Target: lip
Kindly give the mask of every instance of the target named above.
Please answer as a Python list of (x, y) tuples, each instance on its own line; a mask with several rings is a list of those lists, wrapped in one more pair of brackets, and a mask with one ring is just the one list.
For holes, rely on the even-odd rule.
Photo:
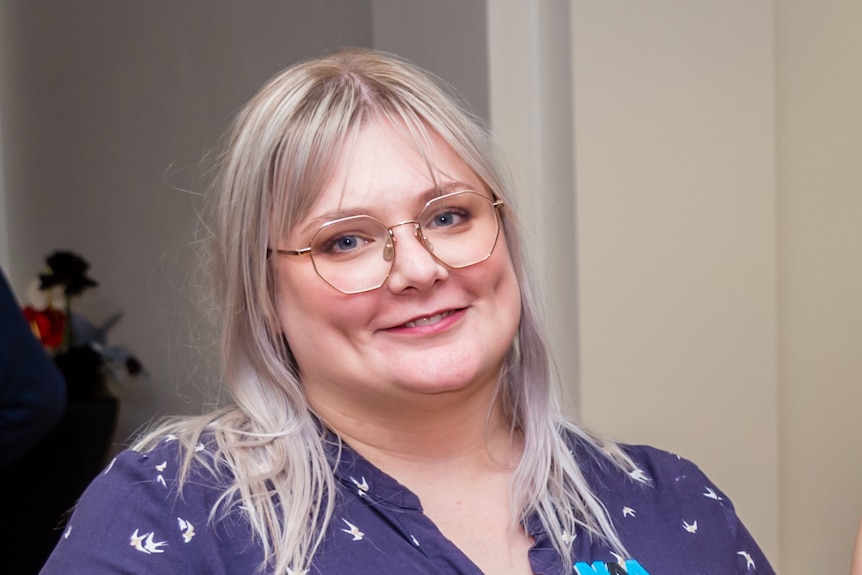
[(461, 320), (467, 308), (449, 308), (415, 316), (400, 324), (381, 330), (387, 332), (410, 333), (436, 333), (444, 330)]

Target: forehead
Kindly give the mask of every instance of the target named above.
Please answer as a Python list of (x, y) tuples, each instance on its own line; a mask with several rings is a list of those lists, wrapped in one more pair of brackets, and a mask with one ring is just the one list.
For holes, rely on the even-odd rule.
[(436, 195), (459, 189), (485, 189), (473, 171), (441, 137), (430, 131), (422, 141), (409, 135), (407, 130), (383, 120), (376, 120), (363, 125), (336, 163), (332, 176), (305, 220), (315, 219), (345, 210), (370, 210), (384, 215), (388, 212), (423, 204)]

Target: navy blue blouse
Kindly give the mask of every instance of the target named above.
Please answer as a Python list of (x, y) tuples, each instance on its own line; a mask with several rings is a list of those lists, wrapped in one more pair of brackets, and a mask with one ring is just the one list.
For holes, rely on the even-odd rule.
[[(174, 438), (168, 437), (149, 453), (123, 452), (87, 489), (42, 573), (46, 575), (151, 574), (176, 573), (238, 574), (255, 572), (262, 560), (262, 554), (239, 510), (212, 523), (207, 517), (223, 489), (207, 470), (194, 469), (179, 498), (175, 490), (180, 453)], [(677, 456), (645, 446), (624, 446), (638, 468), (627, 475), (583, 444), (575, 452), (587, 480), (608, 511), (631, 557), (621, 557), (580, 530), (570, 535), (575, 554), (575, 564), (564, 570), (538, 518), (530, 518), (525, 527), (535, 542), (528, 556), (535, 575), (608, 575), (775, 574), (770, 565), (737, 516), (729, 499), (693, 464)], [(414, 574), (481, 574), (480, 569), (444, 536), (423, 512), (417, 496), (345, 445), (335, 471), (339, 486), (336, 511), (308, 574), (349, 575), (409, 573)]]

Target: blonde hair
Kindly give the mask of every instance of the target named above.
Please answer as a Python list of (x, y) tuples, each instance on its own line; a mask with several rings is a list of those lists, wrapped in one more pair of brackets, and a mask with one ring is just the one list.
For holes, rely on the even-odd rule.
[[(222, 329), (221, 344), (224, 375), (235, 404), (203, 417), (175, 419), (150, 432), (134, 448), (148, 449), (167, 433), (179, 436), (186, 450), (181, 482), (194, 462), (202, 459), (193, 448), (202, 437), (218, 446), (211, 468), (229, 478), (229, 485), (211, 514), (211, 521), (236, 506), (243, 510), (264, 552), (264, 567), (279, 573), (308, 568), (333, 513), (335, 488), (332, 469), (324, 451), (321, 426), (314, 418), (304, 397), (295, 362), (277, 320), (275, 280), (267, 249), (307, 213), (332, 173), (338, 158), (364, 122), (381, 117), (405, 129), (421, 149), (428, 144), (431, 133), (442, 138), (498, 198), (511, 201), (489, 134), (454, 98), (419, 69), (391, 55), (361, 50), (345, 50), (291, 67), (268, 82), (239, 114), (226, 145), (211, 203), (209, 258)], [(570, 538), (578, 524), (621, 551), (623, 547), (602, 504), (592, 493), (564, 436), (570, 431), (621, 467), (630, 468), (632, 463), (614, 443), (598, 440), (562, 416), (515, 214), (508, 210), (502, 219), (504, 233), (521, 289), (521, 316), (518, 332), (507, 356), (498, 391), (499, 402), (512, 427), (524, 434), (524, 455), (514, 471), (510, 493), (520, 521), (537, 514), (565, 565), (572, 565)]]

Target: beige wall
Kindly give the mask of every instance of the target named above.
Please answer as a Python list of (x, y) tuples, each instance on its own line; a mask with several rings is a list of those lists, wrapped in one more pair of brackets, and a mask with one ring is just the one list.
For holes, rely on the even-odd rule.
[[(555, 342), (557, 353), (581, 359), (563, 374), (587, 423), (627, 441), (651, 442), (692, 458), (732, 496), (743, 517), (781, 574), (840, 573), (848, 571), (851, 545), (862, 510), (862, 274), (862, 6), (856, 1), (698, 2), (663, 0), (646, 3), (576, 0), (571, 5), (571, 71), (560, 67), (536, 71), (553, 56), (544, 44), (561, 36), (558, 27), (547, 22), (548, 3), (490, 2), (491, 119), (522, 189), (530, 223), (553, 221), (560, 210), (577, 221), (576, 250), (566, 257), (557, 247), (571, 240), (567, 235), (537, 234), (534, 256), (549, 299), (551, 318), (570, 317), (572, 301), (577, 301), (575, 337)], [(543, 151), (572, 147), (544, 122), (536, 107), (561, 105), (553, 98), (549, 77), (572, 84), (576, 205), (569, 207), (558, 193), (532, 184), (554, 180)], [(576, 264), (577, 281), (565, 296), (548, 270), (553, 263)]]
[(573, 16), (576, 154), (581, 338), (581, 409), (585, 422), (627, 441), (653, 443), (692, 459), (734, 500), (744, 521), (772, 560), (778, 561), (778, 403), (775, 176), (772, 3), (741, 0), (709, 3), (666, 0), (643, 3), (576, 1)]
[(785, 574), (847, 573), (855, 530), (862, 512), (862, 240), (862, 6), (857, 0), (810, 2), (806, 0), (777, 1), (777, 59), (779, 266), (781, 405), (781, 560)]
[[(490, 3), (492, 119), (530, 208), (526, 211), (534, 223), (565, 217), (576, 224), (576, 237), (539, 238), (534, 252), (548, 294), (551, 323), (576, 301), (577, 337), (554, 341), (558, 355), (581, 358), (562, 376), (566, 385), (580, 384), (574, 395), (585, 423), (625, 441), (652, 443), (693, 459), (734, 499), (744, 520), (772, 560), (778, 563), (778, 380), (776, 266), (776, 204), (772, 2), (694, 2), (668, 0), (639, 3), (584, 0), (571, 3), (570, 35), (571, 69), (534, 70), (547, 54), (542, 45), (561, 35), (546, 17), (548, 8), (527, 10), (518, 2)], [(574, 163), (575, 205), (567, 204), (558, 190), (535, 189), (534, 182), (550, 181), (548, 161), (529, 152), (554, 150), (557, 133), (535, 108), (560, 105), (546, 87), (554, 82), (572, 82), (574, 148), (567, 160)], [(550, 267), (575, 265), (577, 281), (555, 286)], [(518, 108), (517, 81), (538, 92), (531, 105)]]
[(512, 176), (519, 215), (522, 221), (534, 271), (540, 280), (549, 338), (565, 388), (570, 409), (576, 409), (578, 384), (577, 377), (578, 331), (576, 275), (577, 257), (574, 220), (574, 134), (572, 130), (572, 101), (569, 8), (566, 2), (526, 2), (512, 0), (489, 2), (488, 22), (492, 128)]

